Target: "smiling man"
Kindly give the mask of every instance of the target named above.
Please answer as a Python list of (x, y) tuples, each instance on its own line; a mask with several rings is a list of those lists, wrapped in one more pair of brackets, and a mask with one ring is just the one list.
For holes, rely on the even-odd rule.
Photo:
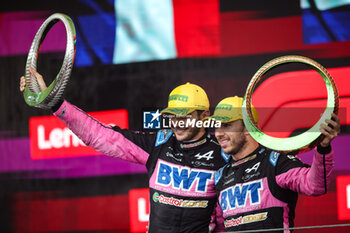
[[(204, 90), (200, 87), (189, 82), (175, 88), (169, 95), (168, 107), (161, 112), (167, 114), (172, 124), (172, 129), (163, 129), (155, 133), (147, 133), (135, 132), (117, 127), (112, 127), (99, 122), (75, 106), (64, 100), (52, 109), (55, 115), (63, 122), (87, 145), (104, 154), (128, 161), (145, 165), (147, 168), (149, 181), (151, 210), (148, 233), (205, 233), (214, 231), (219, 232), (224, 231), (222, 218), (216, 218), (216, 194), (214, 182), (214, 174), (218, 169), (226, 164), (227, 155), (221, 153), (221, 149), (215, 138), (206, 132), (205, 127), (197, 127), (197, 122), (202, 122), (203, 118), (209, 115), (209, 100)], [(43, 78), (35, 70), (31, 70), (33, 76), (37, 78), (42, 91), (46, 88)], [(25, 83), (23, 76), (20, 85), (20, 90), (24, 91)], [(196, 124), (190, 124), (186, 122), (193, 122)]]
[(170, 126), (174, 133), (178, 141), (191, 141), (196, 140), (200, 138), (207, 133), (204, 127), (196, 127), (195, 123), (210, 115), (209, 108), (209, 101), (207, 96), (204, 90), (198, 86), (190, 83), (185, 84), (177, 87), (170, 93), (169, 98), (168, 107), (161, 112), (163, 116), (169, 118), (170, 122)]
[[(224, 152), (232, 156), (232, 160), (215, 174), (215, 182), (219, 200), (223, 213), (225, 227), (227, 231), (237, 231), (284, 228), (293, 227), (294, 223), (295, 209), (298, 193), (313, 196), (325, 194), (330, 182), (330, 174), (334, 165), (333, 154), (330, 143), (340, 132), (340, 125), (338, 115), (332, 114), (332, 120), (326, 120), (326, 124), (322, 124), (320, 130), (324, 137), (320, 142), (315, 151), (311, 167), (301, 162), (296, 156), (281, 154), (264, 147), (252, 138), (244, 125), (242, 118), (242, 108), (243, 98), (235, 96), (223, 99), (217, 106), (211, 119), (222, 121), (222, 126), (215, 129), (215, 135)], [(253, 119), (258, 123), (258, 116), (256, 110), (252, 107)], [(289, 232), (289, 230), (271, 230), (268, 232)]]

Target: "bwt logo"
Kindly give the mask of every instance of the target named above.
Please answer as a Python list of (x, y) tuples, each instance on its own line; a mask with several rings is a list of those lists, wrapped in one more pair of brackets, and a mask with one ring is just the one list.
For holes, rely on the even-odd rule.
[(167, 187), (172, 186), (172, 188), (186, 191), (190, 191), (196, 182), (195, 190), (198, 192), (206, 192), (207, 190), (208, 182), (213, 178), (213, 173), (205, 172), (201, 170), (188, 168), (169, 164), (163, 163), (165, 162), (160, 162), (158, 168), (156, 182), (159, 185)]
[(224, 212), (228, 209), (234, 209), (238, 207), (245, 207), (247, 203), (248, 195), (249, 193), (250, 205), (255, 205), (260, 203), (261, 199), (260, 194), (261, 189), (262, 191), (262, 181), (260, 180), (252, 182), (248, 183), (242, 184), (237, 184), (233, 187), (231, 187), (221, 192), (220, 200), (220, 204)]
[(155, 111), (147, 111), (143, 112), (143, 128), (146, 129), (160, 129), (161, 127), (161, 115), (159, 111), (159, 110)]

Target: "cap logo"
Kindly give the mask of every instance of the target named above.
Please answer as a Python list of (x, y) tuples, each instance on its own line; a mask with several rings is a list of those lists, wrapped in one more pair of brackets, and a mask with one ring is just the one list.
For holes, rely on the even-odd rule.
[(188, 96), (175, 94), (170, 96), (169, 97), (169, 102), (173, 100), (176, 101), (174, 100), (185, 102), (189, 101), (188, 100)]
[(227, 117), (223, 116), (225, 117), (219, 116), (215, 116), (212, 118), (214, 118), (219, 121), (226, 122), (230, 121), (232, 118), (231, 117)]
[(187, 113), (188, 111), (188, 109), (185, 109), (181, 108), (183, 109), (179, 109), (173, 108), (175, 109), (168, 109), (168, 111), (174, 113), (178, 115), (183, 115)]
[(228, 104), (221, 104), (217, 105), (218, 106), (214, 109), (221, 109), (230, 111), (232, 109), (232, 105)]

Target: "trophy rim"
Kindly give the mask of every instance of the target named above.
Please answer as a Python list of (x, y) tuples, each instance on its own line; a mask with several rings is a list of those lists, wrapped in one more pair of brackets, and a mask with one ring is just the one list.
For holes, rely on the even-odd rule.
[[(61, 13), (55, 13), (48, 17), (42, 24), (38, 30), (34, 38), (29, 51), (26, 63), (25, 72), (25, 78), (26, 86), (23, 93), (25, 101), (28, 105), (45, 109), (49, 109), (55, 105), (62, 97), (70, 76), (73, 66), (76, 48), (76, 31), (73, 22), (69, 16)], [(41, 91), (37, 81), (30, 73), (29, 68), (37, 69), (37, 61), (39, 54), (40, 47), (50, 29), (60, 20), (64, 25), (66, 30), (67, 40), (65, 55), (63, 59), (62, 65), (56, 77), (46, 89)]]
[[(243, 99), (242, 111), (243, 115), (243, 120), (246, 127), (251, 136), (262, 145), (272, 150), (284, 153), (295, 154), (308, 151), (315, 147), (323, 135), (319, 130), (321, 124), (325, 122), (326, 119), (331, 119), (331, 113), (338, 113), (339, 107), (339, 97), (336, 85), (332, 77), (324, 67), (315, 61), (309, 58), (297, 55), (288, 55), (276, 58), (266, 63), (256, 72), (248, 85), (246, 92)], [(319, 73), (324, 80), (327, 90), (327, 106), (320, 119), (309, 129), (301, 134), (287, 138), (280, 138), (267, 135), (262, 131), (254, 120), (252, 115), (251, 108), (252, 95), (255, 87), (265, 73), (277, 66), (287, 63), (291, 63), (294, 62), (299, 62), (308, 65)]]

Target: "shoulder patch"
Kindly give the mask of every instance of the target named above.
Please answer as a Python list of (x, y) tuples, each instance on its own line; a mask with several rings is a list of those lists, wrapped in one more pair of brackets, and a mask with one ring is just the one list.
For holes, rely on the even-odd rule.
[(215, 181), (215, 185), (217, 185), (217, 184), (221, 178), (223, 173), (223, 171), (226, 166), (225, 164), (225, 166), (221, 168), (217, 171), (216, 172), (214, 176)]
[(259, 154), (262, 154), (265, 150), (265, 148), (262, 148), (259, 152)]
[(293, 161), (301, 161), (299, 157), (296, 155), (287, 155), (287, 158)]
[(229, 162), (231, 156), (223, 152), (222, 148), (221, 150), (221, 155), (226, 162), (226, 163)]
[(277, 161), (280, 154), (279, 152), (271, 151), (269, 159), (270, 163), (274, 166), (276, 166)]
[(173, 133), (173, 131), (171, 130), (160, 130), (157, 132), (157, 136), (155, 144), (156, 147), (162, 144), (163, 144), (168, 141), (168, 140)]

